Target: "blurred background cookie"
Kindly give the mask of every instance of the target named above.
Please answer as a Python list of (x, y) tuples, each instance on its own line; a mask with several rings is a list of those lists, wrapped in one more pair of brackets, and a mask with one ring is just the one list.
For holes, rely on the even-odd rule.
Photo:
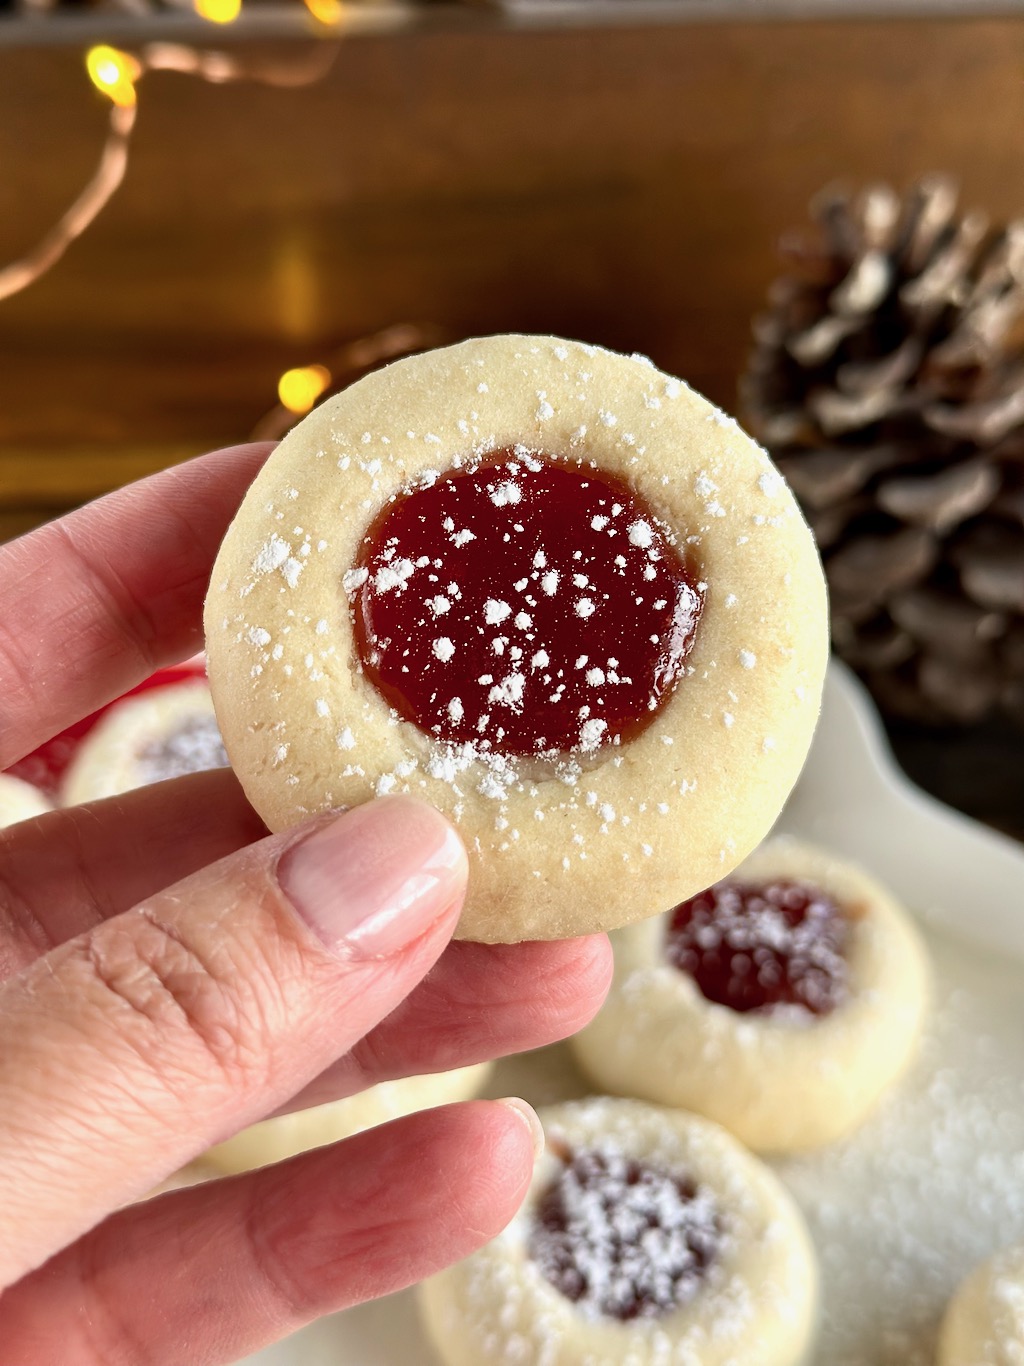
[(79, 745), (64, 776), (61, 791), (62, 804), (71, 805), (104, 798), (148, 784), (204, 770), (227, 766), (228, 760), (219, 731), (208, 686), (199, 678), (131, 695), (110, 707)]
[(8, 774), (0, 773), (0, 828), (40, 815), (52, 809), (52, 805), (46, 798), (41, 791), (29, 783)]
[(1024, 1360), (1024, 1245), (1002, 1250), (974, 1269), (959, 1286), (947, 1309), (941, 1328), (936, 1366), (1019, 1366)]
[(674, 1362), (718, 1366), (739, 1363), (761, 1366), (800, 1366), (810, 1346), (817, 1312), (817, 1272), (814, 1254), (800, 1212), (778, 1179), (719, 1126), (698, 1117), (628, 1101), (599, 1098), (541, 1111), (548, 1142), (524, 1205), (507, 1229), (484, 1249), (420, 1286), (420, 1303), (431, 1340), (445, 1366), (518, 1361), (535, 1366), (657, 1366)]
[(438, 1073), (384, 1082), (342, 1100), (262, 1121), (209, 1150), (200, 1161), (225, 1173), (239, 1172), (280, 1161), (306, 1150), (344, 1139), (364, 1130), (422, 1109), (465, 1100), (477, 1094), (492, 1067), (489, 1062)]
[(767, 842), (726, 879), (660, 917), (615, 934), (615, 978), (606, 1004), (596, 1019), (571, 1041), (576, 1058), (602, 1089), (697, 1111), (719, 1121), (755, 1150), (793, 1151), (832, 1141), (857, 1125), (912, 1058), (925, 1013), (928, 977), (925, 948), (909, 916), (880, 885), (860, 870), (812, 846), (781, 838)]

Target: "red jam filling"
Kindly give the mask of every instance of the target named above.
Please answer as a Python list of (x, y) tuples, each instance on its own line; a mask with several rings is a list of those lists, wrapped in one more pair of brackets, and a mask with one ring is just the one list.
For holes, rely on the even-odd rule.
[(357, 649), (366, 674), (397, 713), (439, 739), (518, 756), (554, 751), (585, 752), (633, 738), (651, 722), (679, 679), (701, 613), (703, 589), (667, 531), (628, 485), (586, 466), (519, 451), (504, 451), (480, 464), (453, 472), (395, 498), (368, 529), (356, 567), (345, 577), (352, 603)]
[(136, 761), (140, 778), (147, 784), (229, 765), (229, 760), (215, 718), (201, 715), (187, 719), (167, 734), (145, 744), (137, 753)]
[(725, 880), (678, 906), (672, 914), (666, 941), (666, 955), (672, 964), (692, 977), (706, 999), (739, 1012), (768, 1012), (791, 1006), (818, 1016), (827, 1014), (844, 1001), (849, 984), (845, 954), (850, 918), (832, 898), (810, 884), (782, 880), (759, 886)]
[(556, 1180), (541, 1198), (529, 1242), (529, 1253), (546, 1279), (588, 1316), (602, 1315), (623, 1321), (660, 1317), (693, 1300), (718, 1252), (723, 1230), (713, 1197), (690, 1180), (606, 1148), (573, 1153)]

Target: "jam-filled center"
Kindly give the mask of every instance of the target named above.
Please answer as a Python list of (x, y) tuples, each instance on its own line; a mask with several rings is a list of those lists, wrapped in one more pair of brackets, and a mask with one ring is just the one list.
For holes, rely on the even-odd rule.
[(662, 1316), (694, 1299), (720, 1248), (723, 1226), (712, 1195), (688, 1178), (626, 1156), (608, 1147), (571, 1153), (558, 1177), (540, 1199), (529, 1243), (529, 1253), (548, 1282), (589, 1316), (604, 1316), (624, 1321)]
[(352, 605), (356, 644), (364, 671), (395, 711), (434, 737), (507, 755), (590, 751), (634, 737), (649, 724), (679, 679), (701, 612), (703, 589), (666, 528), (627, 484), (582, 465), (519, 451), (505, 451), (398, 496), (367, 530), (357, 564), (344, 578)]
[(216, 720), (212, 716), (196, 715), (182, 721), (165, 735), (147, 742), (137, 752), (136, 761), (140, 778), (147, 784), (211, 769), (228, 766), (229, 761)]
[(761, 885), (725, 880), (676, 907), (671, 917), (666, 942), (668, 961), (692, 977), (706, 999), (740, 1012), (770, 1012), (786, 1006), (817, 1015), (827, 1014), (845, 1000), (848, 988), (848, 967), (845, 955), (849, 932), (849, 917), (833, 898), (808, 883), (782, 880)]

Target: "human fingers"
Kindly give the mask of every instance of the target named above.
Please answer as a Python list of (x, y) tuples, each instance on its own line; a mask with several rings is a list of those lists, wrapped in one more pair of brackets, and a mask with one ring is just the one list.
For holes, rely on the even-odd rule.
[[(0, 837), (0, 981), (44, 953), (265, 833), (229, 770), (220, 770), (179, 779), (25, 824)], [(585, 1025), (602, 1003), (611, 975), (611, 950), (604, 935), (566, 941), (512, 945), (450, 944), (433, 970), (399, 1008), (285, 1108), (291, 1109), (339, 1098), (383, 1080), (456, 1067), (552, 1043)]]
[(405, 797), (378, 802), (250, 846), (56, 949), (0, 988), (0, 1228), (0, 1288), (9, 1284), (208, 1147), (284, 1102), (393, 1009), (438, 958), (457, 921), (465, 886), (466, 856), (452, 828), (432, 809)]
[(0, 771), (72, 723), (134, 686), (160, 665), (185, 658), (200, 647), (202, 606), (216, 550), (245, 492), (272, 447), (269, 442), (224, 449), (144, 479), (0, 548), (0, 697)]
[(260, 1172), (163, 1196), (120, 1213), (0, 1298), (0, 1338), (10, 1359), (22, 1366), (177, 1366), (187, 1357), (190, 1366), (215, 1366), (256, 1350), (317, 1317), (402, 1288), (466, 1256), (501, 1231), (521, 1204), (533, 1170), (534, 1140), (529, 1112), (506, 1103), (475, 1102), (424, 1112)]
[(284, 1113), (348, 1096), (379, 1082), (465, 1066), (550, 1044), (577, 1032), (598, 1012), (610, 985), (613, 964), (610, 943), (604, 934), (571, 940), (496, 946), (453, 941), (425, 979), (388, 1017), (279, 1110)]
[(264, 836), (267, 830), (246, 799), (233, 772), (221, 768), (160, 783), (88, 805), (66, 808), (0, 832), (0, 983), (58, 945), (127, 910), (145, 898)]

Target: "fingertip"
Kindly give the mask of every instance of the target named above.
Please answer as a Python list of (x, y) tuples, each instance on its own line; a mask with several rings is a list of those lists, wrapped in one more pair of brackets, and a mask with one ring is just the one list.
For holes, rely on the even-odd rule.
[(504, 1097), (497, 1102), (506, 1107), (524, 1123), (530, 1136), (533, 1147), (534, 1164), (538, 1160), (545, 1150), (545, 1137), (543, 1128), (538, 1115), (531, 1105), (519, 1097)]
[(543, 1134), (539, 1119), (529, 1104), (518, 1097), (495, 1100), (473, 1100), (441, 1106), (398, 1121), (377, 1132), (382, 1136), (389, 1132), (407, 1142), (414, 1136), (419, 1154), (442, 1157), (441, 1165), (435, 1168), (438, 1178), (433, 1197), (451, 1231), (451, 1237), (460, 1244), (459, 1258), (501, 1232), (520, 1207), (532, 1179), (539, 1144), (543, 1147)]
[(326, 946), (338, 952), (365, 958), (392, 957), (441, 922), (449, 923), (449, 934), (461, 908), (467, 881), (466, 851), (452, 825), (434, 808), (411, 798), (397, 797), (368, 802), (326, 821), (305, 828), (285, 849), (277, 861), (277, 880), (290, 903)]
[(528, 1103), (517, 1097), (492, 1101), (470, 1101), (445, 1108), (456, 1113), (460, 1131), (459, 1141), (464, 1151), (477, 1154), (472, 1173), (462, 1168), (455, 1197), (461, 1205), (459, 1216), (470, 1238), (463, 1256), (500, 1233), (519, 1210), (530, 1186), (537, 1158), (543, 1150), (544, 1138), (539, 1118)]
[(549, 1041), (569, 1037), (591, 1021), (603, 1005), (611, 985), (614, 968), (613, 950), (606, 934), (596, 934), (590, 936), (536, 945), (543, 958), (544, 997), (543, 1002), (549, 1025)]
[(593, 1014), (602, 1006), (611, 986), (614, 969), (614, 955), (608, 934), (601, 933), (585, 937), (577, 941), (581, 982), (581, 994), (585, 994), (593, 1005)]

